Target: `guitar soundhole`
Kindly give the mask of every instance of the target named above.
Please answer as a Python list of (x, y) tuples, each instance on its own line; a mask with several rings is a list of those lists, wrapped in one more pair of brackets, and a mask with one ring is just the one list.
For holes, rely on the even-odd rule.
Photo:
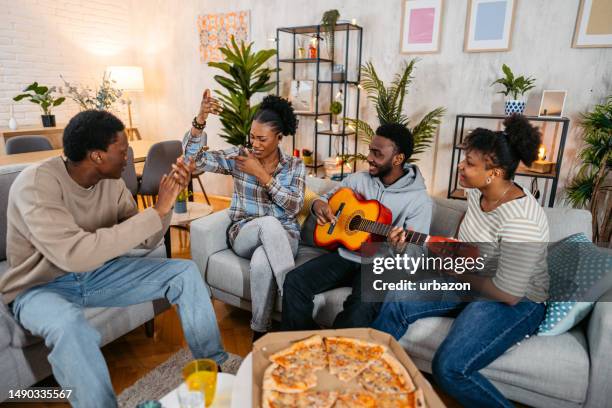
[(349, 224), (349, 229), (350, 231), (354, 231), (357, 230), (362, 218), (360, 215), (356, 215), (356, 216), (352, 218)]

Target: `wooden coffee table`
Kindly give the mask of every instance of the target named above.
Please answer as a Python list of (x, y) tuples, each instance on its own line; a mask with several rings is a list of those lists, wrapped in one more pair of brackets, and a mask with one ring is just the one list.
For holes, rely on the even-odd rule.
[[(173, 210), (170, 226), (185, 230), (189, 230), (190, 223), (195, 220), (211, 214), (213, 210), (212, 206), (204, 203), (187, 201), (187, 213), (175, 213)], [(167, 258), (171, 258), (171, 248), (170, 227), (164, 237)]]

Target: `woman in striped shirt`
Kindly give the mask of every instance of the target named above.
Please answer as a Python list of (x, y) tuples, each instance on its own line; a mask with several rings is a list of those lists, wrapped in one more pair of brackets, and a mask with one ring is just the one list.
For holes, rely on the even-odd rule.
[(512, 407), (511, 403), (479, 372), (520, 340), (536, 332), (544, 316), (548, 287), (548, 276), (546, 262), (546, 246), (549, 236), (546, 215), (536, 199), (526, 190), (511, 181), (520, 161), (529, 166), (536, 158), (541, 138), (539, 132), (523, 116), (511, 116), (504, 121), (505, 130), (497, 132), (481, 128), (475, 129), (467, 138), (465, 144), (465, 158), (459, 165), (459, 184), (468, 190), (468, 208), (459, 230), (459, 240), (490, 244), (480, 245), (481, 255), (487, 254), (487, 265), (493, 264), (496, 270), (493, 277), (471, 274), (453, 275), (456, 280), (470, 283), (472, 290), (489, 299), (467, 302), (455, 299), (437, 301), (419, 300), (417, 292), (399, 301), (398, 293), (390, 294), (373, 326), (392, 335), (397, 339), (403, 336), (411, 323), (421, 318), (436, 316), (457, 316), (449, 332), (436, 352), (432, 364), (433, 375), (440, 387), (466, 407)]
[(306, 173), (304, 165), (300, 159), (284, 154), (279, 147), (282, 137), (295, 134), (298, 121), (288, 100), (272, 95), (265, 97), (254, 116), (250, 129), (251, 149), (236, 147), (215, 151), (206, 151), (207, 138), (203, 130), (209, 113), (219, 114), (221, 110), (219, 102), (206, 90), (203, 96), (200, 111), (193, 121), (191, 129), (185, 134), (184, 143), (185, 156), (192, 159), (192, 170), (232, 175), (234, 180), (234, 188), (229, 213), (231, 224), (227, 231), (228, 244), (238, 256), (250, 259), (250, 281), (252, 308), (251, 327), (256, 339), (267, 332), (271, 323), (271, 317), (278, 289), (282, 287), (285, 274), (295, 267), (294, 258), (297, 253), (300, 230), (296, 217), (303, 205)]

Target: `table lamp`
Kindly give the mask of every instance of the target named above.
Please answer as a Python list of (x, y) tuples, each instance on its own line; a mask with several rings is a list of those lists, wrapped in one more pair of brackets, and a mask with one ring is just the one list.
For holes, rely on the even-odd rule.
[(552, 172), (553, 165), (556, 163), (549, 161), (547, 161), (546, 158), (547, 151), (545, 145), (540, 145), (538, 152), (538, 156), (537, 160), (533, 162), (529, 169), (531, 171), (544, 174)]
[[(133, 92), (143, 92), (144, 88), (143, 71), (141, 67), (137, 66), (110, 66), (106, 68), (110, 80), (115, 82), (116, 87), (120, 89), (127, 94)], [(141, 139), (140, 135), (137, 129), (133, 128), (132, 120), (131, 107), (132, 101), (126, 94), (128, 109), (129, 128), (126, 129), (129, 141), (135, 139), (133, 138)]]

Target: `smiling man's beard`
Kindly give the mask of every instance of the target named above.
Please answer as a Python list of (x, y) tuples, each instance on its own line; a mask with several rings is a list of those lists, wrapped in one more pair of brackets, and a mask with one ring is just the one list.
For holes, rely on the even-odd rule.
[(390, 160), (388, 163), (382, 165), (376, 166), (377, 172), (378, 173), (373, 176), (375, 177), (382, 178), (388, 175), (392, 170), (393, 166)]

